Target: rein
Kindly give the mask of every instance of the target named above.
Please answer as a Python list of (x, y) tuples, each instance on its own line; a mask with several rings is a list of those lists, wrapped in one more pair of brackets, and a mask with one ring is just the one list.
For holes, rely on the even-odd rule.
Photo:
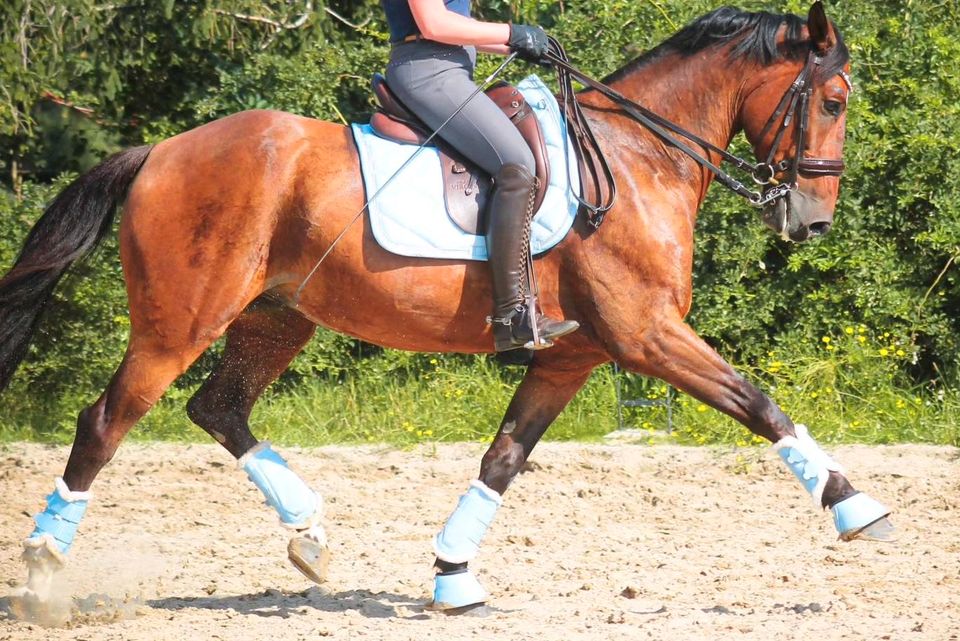
[[(612, 206), (616, 196), (616, 186), (608, 165), (573, 93), (571, 77), (606, 96), (628, 115), (667, 144), (676, 148), (713, 174), (722, 185), (744, 198), (753, 206), (760, 207), (786, 197), (798, 188), (799, 174), (818, 176), (840, 176), (845, 168), (841, 159), (807, 158), (802, 156), (808, 122), (809, 101), (813, 91), (811, 80), (814, 71), (822, 59), (811, 50), (802, 70), (783, 96), (761, 133), (761, 140), (782, 115), (780, 126), (765, 162), (755, 163), (735, 155), (711, 143), (624, 96), (609, 86), (595, 80), (572, 65), (561, 45), (551, 37), (551, 48), (545, 58), (556, 67), (563, 105), (579, 155), (595, 177), (603, 173), (609, 196), (606, 201), (592, 205), (578, 196), (578, 200), (589, 210), (588, 222), (595, 229), (599, 227), (606, 213)], [(719, 156), (740, 170), (748, 172), (755, 183), (765, 188), (759, 191), (753, 191), (682, 140), (678, 136)], [(795, 129), (794, 156), (774, 163), (774, 157), (787, 130), (798, 113), (800, 119)], [(775, 176), (789, 171), (789, 179), (785, 182), (779, 182)], [(585, 151), (588, 145), (591, 151), (589, 155)]]

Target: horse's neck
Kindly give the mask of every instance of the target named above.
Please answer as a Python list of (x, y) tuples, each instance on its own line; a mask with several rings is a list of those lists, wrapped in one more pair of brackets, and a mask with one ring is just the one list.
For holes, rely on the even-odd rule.
[[(721, 148), (726, 148), (737, 131), (742, 83), (741, 64), (734, 67), (726, 61), (718, 61), (697, 55), (685, 57), (672, 54), (651, 61), (628, 73), (619, 75), (609, 85), (628, 98), (635, 101), (707, 141)], [(696, 184), (690, 184), (690, 171), (682, 168), (671, 171), (678, 163), (685, 164), (694, 162), (681, 154), (664, 154), (660, 145), (639, 144), (632, 146), (632, 152), (641, 155), (645, 168), (653, 164), (666, 175), (675, 175), (677, 180), (694, 189), (698, 196), (697, 205), (702, 200), (713, 177), (709, 172), (696, 172)], [(602, 118), (611, 105), (594, 91), (587, 102), (604, 110), (596, 115)], [(630, 132), (631, 139), (641, 135), (652, 140), (652, 134), (643, 130), (641, 125), (637, 124), (637, 133)], [(691, 147), (710, 157), (695, 144), (690, 143)], [(714, 153), (712, 160), (719, 160)]]

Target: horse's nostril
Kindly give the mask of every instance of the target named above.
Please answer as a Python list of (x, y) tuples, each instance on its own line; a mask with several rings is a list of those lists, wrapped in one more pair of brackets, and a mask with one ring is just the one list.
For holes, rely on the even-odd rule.
[(830, 222), (824, 222), (816, 222), (809, 225), (809, 235), (812, 237), (817, 236), (821, 236), (826, 235), (829, 231), (832, 225)]

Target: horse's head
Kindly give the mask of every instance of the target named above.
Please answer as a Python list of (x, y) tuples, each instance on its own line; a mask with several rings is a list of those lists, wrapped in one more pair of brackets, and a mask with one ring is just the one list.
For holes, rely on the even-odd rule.
[(843, 170), (842, 153), (845, 131), (847, 98), (852, 89), (849, 79), (849, 54), (818, 0), (810, 9), (806, 28), (797, 40), (786, 33), (778, 44), (787, 54), (779, 61), (762, 68), (755, 84), (748, 86), (741, 113), (741, 125), (758, 158), (765, 160), (769, 167), (757, 180), (771, 179), (765, 188), (766, 193), (784, 184), (792, 187), (785, 195), (766, 204), (763, 209), (763, 220), (772, 229), (786, 239), (801, 242), (826, 234), (832, 225), (839, 188), (839, 176)]

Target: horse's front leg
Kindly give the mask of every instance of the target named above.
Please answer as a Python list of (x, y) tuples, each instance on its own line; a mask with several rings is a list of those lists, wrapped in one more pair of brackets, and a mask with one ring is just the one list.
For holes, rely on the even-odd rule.
[(502, 501), (502, 495), (523, 466), (534, 447), (549, 426), (585, 382), (595, 364), (602, 359), (574, 364), (564, 361), (563, 355), (551, 351), (537, 356), (514, 395), (496, 437), (483, 457), (479, 476), (461, 497), (456, 508), (434, 539), (434, 549), (437, 557), (433, 608), (450, 611), (463, 611), (483, 604), (489, 596), (466, 565), (476, 556), (484, 535)]
[(832, 509), (836, 528), (844, 540), (859, 538), (889, 539), (893, 529), (886, 517), (890, 511), (872, 498), (854, 489), (837, 463), (821, 449), (803, 425), (795, 425), (772, 400), (740, 375), (679, 318), (661, 318), (639, 334), (639, 341), (618, 344), (611, 350), (621, 366), (634, 372), (659, 378), (741, 422), (754, 433), (771, 441), (782, 459), (811, 495), (818, 506)]

